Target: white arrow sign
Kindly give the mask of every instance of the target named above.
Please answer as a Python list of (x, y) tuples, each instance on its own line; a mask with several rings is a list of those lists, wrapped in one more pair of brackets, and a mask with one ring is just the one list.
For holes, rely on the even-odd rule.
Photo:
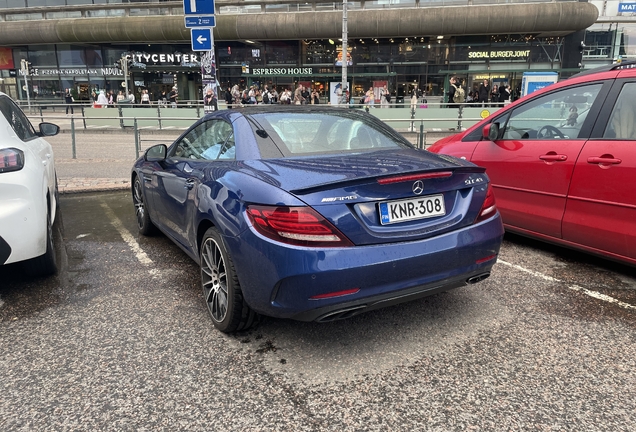
[(209, 39), (206, 38), (202, 36), (204, 35), (199, 35), (196, 40), (197, 40), (197, 42), (201, 45)]

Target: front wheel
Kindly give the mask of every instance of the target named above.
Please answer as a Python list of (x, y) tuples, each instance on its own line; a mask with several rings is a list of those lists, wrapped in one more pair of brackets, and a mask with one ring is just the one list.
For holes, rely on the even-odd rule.
[(204, 299), (215, 327), (222, 332), (228, 333), (249, 328), (257, 320), (257, 314), (251, 310), (244, 300), (235, 269), (230, 256), (224, 245), (219, 232), (214, 228), (209, 228), (203, 238), (200, 255), (201, 281)]
[(137, 175), (134, 181), (132, 193), (139, 233), (146, 236), (152, 235), (156, 232), (156, 228), (150, 219), (144, 197), (143, 188), (140, 177)]

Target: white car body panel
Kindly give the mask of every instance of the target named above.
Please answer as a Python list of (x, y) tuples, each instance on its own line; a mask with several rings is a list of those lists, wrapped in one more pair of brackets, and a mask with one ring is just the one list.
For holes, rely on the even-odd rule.
[[(20, 150), (24, 153), (24, 167), (18, 171), (0, 172), (0, 240), (7, 243), (11, 251), (5, 262), (0, 259), (0, 265), (24, 261), (45, 254), (47, 247), (47, 214), (50, 210), (51, 224), (56, 220), (56, 179), (54, 157), (52, 147), (44, 138), (35, 137), (22, 141), (4, 115), (0, 114), (0, 149), (13, 148)], [(0, 97), (6, 96), (0, 92)]]

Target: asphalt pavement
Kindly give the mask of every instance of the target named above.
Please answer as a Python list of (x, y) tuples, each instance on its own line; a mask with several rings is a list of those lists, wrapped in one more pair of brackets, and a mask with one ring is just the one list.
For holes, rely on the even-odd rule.
[[(59, 191), (63, 194), (71, 193), (121, 190), (130, 188), (130, 172), (135, 160), (146, 148), (159, 143), (171, 144), (185, 129), (171, 128), (160, 129), (152, 128), (140, 128), (139, 133), (139, 152), (136, 151), (135, 134), (133, 128), (83, 128), (80, 121), (75, 121), (76, 128), (71, 128), (71, 118), (60, 114), (56, 117), (48, 117), (43, 120), (58, 124), (61, 128), (60, 134), (46, 139), (52, 144), (55, 157)], [(428, 133), (425, 143), (427, 147), (451, 132)], [(413, 143), (417, 143), (417, 135), (413, 133), (402, 134)], [(31, 120), (35, 126), (39, 123), (40, 117), (35, 117)]]

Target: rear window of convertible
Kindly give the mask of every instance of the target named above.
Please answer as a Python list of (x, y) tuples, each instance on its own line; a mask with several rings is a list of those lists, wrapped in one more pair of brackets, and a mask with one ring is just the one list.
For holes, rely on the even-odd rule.
[(255, 126), (257, 135), (263, 136), (263, 130), (271, 140), (259, 140), (259, 145), (268, 145), (263, 141), (268, 141), (276, 145), (283, 155), (288, 156), (307, 154), (324, 154), (396, 148), (410, 148), (410, 144), (398, 134), (389, 129), (382, 128), (355, 117), (348, 117), (312, 112), (314, 113), (269, 113), (257, 114), (250, 116), (259, 126)]

